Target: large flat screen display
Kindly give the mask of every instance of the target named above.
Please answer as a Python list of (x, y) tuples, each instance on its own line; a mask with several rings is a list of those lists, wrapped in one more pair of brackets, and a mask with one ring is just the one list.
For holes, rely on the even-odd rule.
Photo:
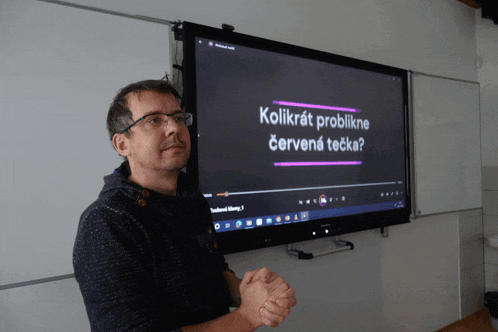
[(184, 102), (187, 110), (194, 114), (194, 124), (191, 128), (192, 156), (186, 171), (194, 176), (202, 193), (209, 202), (220, 248), (227, 253), (289, 243), (409, 222), (410, 204), (407, 105), (407, 74), (404, 70), (232, 32), (183, 22), (184, 54)]

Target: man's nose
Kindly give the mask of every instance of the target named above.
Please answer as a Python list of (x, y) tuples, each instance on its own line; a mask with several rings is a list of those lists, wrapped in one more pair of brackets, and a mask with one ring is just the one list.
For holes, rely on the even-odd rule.
[(167, 123), (164, 124), (163, 129), (165, 132), (167, 136), (177, 133), (181, 130), (182, 123), (180, 123), (176, 122), (173, 118), (169, 117), (167, 119)]

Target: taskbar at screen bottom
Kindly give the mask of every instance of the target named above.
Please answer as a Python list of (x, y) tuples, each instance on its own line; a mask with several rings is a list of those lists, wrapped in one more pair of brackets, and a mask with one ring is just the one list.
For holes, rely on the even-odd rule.
[(225, 232), (279, 225), (297, 223), (312, 220), (365, 213), (371, 212), (392, 210), (404, 208), (405, 204), (404, 200), (399, 201), (385, 202), (356, 206), (337, 208), (314, 210), (293, 212), (270, 215), (244, 218), (219, 221), (212, 222), (217, 233)]

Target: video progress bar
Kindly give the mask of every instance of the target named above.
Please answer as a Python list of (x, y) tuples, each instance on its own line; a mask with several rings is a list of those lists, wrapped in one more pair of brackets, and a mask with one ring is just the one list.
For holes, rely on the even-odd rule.
[(374, 183), (362, 184), (347, 185), (333, 186), (312, 187), (302, 188), (279, 189), (269, 190), (258, 191), (236, 192), (231, 192), (219, 193), (215, 195), (219, 197), (224, 196), (243, 195), (250, 194), (271, 193), (280, 192), (303, 191), (309, 190), (330, 189), (344, 188), (353, 187), (363, 187), (367, 186), (386, 185), (392, 185), (398, 183), (395, 181), (393, 182)]

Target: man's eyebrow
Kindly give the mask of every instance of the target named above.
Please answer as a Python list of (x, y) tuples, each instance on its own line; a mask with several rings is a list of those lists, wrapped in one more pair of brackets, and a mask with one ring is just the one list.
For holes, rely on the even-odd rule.
[(159, 114), (166, 115), (173, 115), (181, 113), (183, 113), (185, 112), (181, 109), (180, 109), (168, 114), (164, 112), (158, 111), (151, 111), (151, 112), (146, 114), (142, 116), (142, 118), (147, 116)]

